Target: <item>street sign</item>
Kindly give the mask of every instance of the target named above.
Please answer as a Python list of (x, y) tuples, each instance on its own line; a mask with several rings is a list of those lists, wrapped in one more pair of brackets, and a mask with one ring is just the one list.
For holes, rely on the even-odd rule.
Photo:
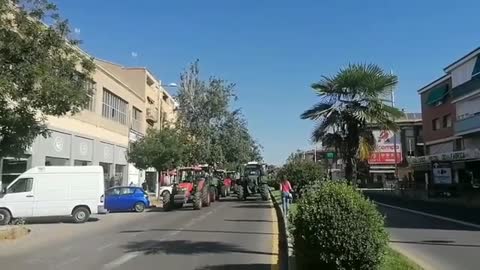
[(326, 154), (326, 158), (329, 159), (334, 159), (335, 157), (335, 153), (333, 152), (327, 152)]
[(436, 184), (452, 184), (452, 163), (450, 162), (449, 162), (436, 161), (432, 162), (432, 170), (433, 182)]

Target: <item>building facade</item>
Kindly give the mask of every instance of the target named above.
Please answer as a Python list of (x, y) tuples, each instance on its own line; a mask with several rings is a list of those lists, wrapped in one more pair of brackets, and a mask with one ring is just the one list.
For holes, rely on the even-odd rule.
[[(127, 73), (128, 77), (120, 73), (96, 60), (96, 69), (92, 76), (92, 81), (88, 86), (93, 91), (87, 108), (78, 114), (61, 117), (48, 117), (47, 124), (51, 134), (46, 138), (39, 136), (22, 158), (2, 158), (0, 165), (0, 181), (2, 186), (6, 186), (23, 172), (34, 166), (77, 166), (98, 165), (103, 166), (105, 187), (126, 184), (132, 182), (139, 185), (145, 181), (145, 172), (140, 171), (127, 162), (126, 153), (130, 143), (141, 138), (149, 127), (158, 128), (166, 121), (175, 120), (175, 112), (176, 104), (169, 94), (161, 87), (159, 82), (145, 69), (133, 69)], [(143, 76), (143, 80), (137, 79)]]
[(405, 113), (404, 117), (396, 120), (399, 130), (395, 133), (392, 131), (378, 129), (372, 124), (373, 134), (375, 139), (376, 147), (374, 152), (367, 162), (369, 175), (366, 180), (365, 186), (383, 186), (396, 182), (397, 178), (404, 181), (412, 181), (415, 176), (408, 161), (409, 157), (420, 156), (424, 155), (423, 151), (424, 145), (423, 139), (422, 117), (422, 113)]
[[(95, 60), (97, 65), (107, 70), (119, 78), (135, 91), (141, 97), (143, 104), (142, 110), (138, 108), (132, 111), (132, 124), (129, 139), (130, 143), (137, 140), (142, 137), (148, 128), (156, 129), (160, 129), (167, 125), (173, 124), (176, 120), (176, 110), (178, 105), (171, 95), (165, 89), (160, 80), (156, 79), (148, 69), (135, 67), (126, 67), (103, 60)], [(147, 187), (150, 192), (156, 192), (159, 174), (153, 168), (143, 171), (138, 169), (132, 164), (128, 164), (129, 177), (128, 182), (139, 185), (145, 181), (147, 182)]]
[(478, 187), (480, 183), (480, 64), (480, 47), (445, 68), (445, 75), (419, 90), (424, 118), (425, 156), (415, 158), (411, 160), (417, 174), (423, 175), (423, 181), (429, 186), (428, 190), (443, 190), (447, 189), (452, 192), (458, 192), (462, 190)]

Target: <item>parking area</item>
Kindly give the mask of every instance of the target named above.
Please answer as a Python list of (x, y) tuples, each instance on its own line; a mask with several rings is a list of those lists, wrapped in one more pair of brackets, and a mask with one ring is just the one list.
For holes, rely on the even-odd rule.
[(140, 223), (152, 215), (159, 215), (163, 214), (160, 209), (153, 208), (141, 213), (121, 212), (123, 213), (111, 213), (103, 215), (96, 215), (91, 217), (88, 222), (81, 224), (76, 224), (72, 222), (70, 218), (44, 218), (28, 220), (24, 226), (31, 230), (30, 234), (17, 240), (8, 240), (0, 241), (0, 256), (6, 256), (36, 247), (41, 247), (50, 244), (56, 243), (60, 241), (66, 241), (84, 235), (99, 234), (114, 229), (119, 226), (128, 225), (132, 225), (136, 223)]

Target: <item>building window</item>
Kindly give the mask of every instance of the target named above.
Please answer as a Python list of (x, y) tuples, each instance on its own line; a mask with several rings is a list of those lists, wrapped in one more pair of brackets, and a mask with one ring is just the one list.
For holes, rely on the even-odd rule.
[(456, 139), (455, 142), (455, 151), (460, 151), (464, 150), (463, 139), (459, 138), (460, 139)]
[(128, 104), (126, 101), (115, 95), (107, 89), (103, 87), (103, 93), (102, 116), (107, 118), (125, 125), (127, 124), (127, 114)]
[(440, 125), (440, 119), (438, 118), (436, 118), (432, 120), (432, 129), (435, 130), (439, 130), (441, 126)]
[(446, 115), (443, 118), (442, 124), (443, 128), (448, 128), (452, 126), (452, 119), (450, 114)]
[(88, 80), (87, 83), (86, 87), (89, 92), (89, 96), (90, 98), (87, 107), (88, 110), (93, 112), (95, 111), (96, 99), (96, 82)]
[(132, 129), (139, 131), (140, 131), (141, 116), (142, 112), (138, 109), (135, 107), (133, 107), (132, 112)]

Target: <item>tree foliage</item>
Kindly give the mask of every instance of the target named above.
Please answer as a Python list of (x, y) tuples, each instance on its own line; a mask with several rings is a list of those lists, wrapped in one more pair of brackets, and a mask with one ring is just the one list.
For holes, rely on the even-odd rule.
[(373, 123), (383, 129), (396, 130), (397, 126), (394, 120), (403, 114), (400, 110), (386, 104), (388, 100), (385, 98), (398, 82), (397, 76), (385, 72), (375, 64), (361, 65), (354, 64), (340, 70), (333, 78), (324, 76), (320, 82), (311, 85), (321, 100), (301, 115), (301, 119), (308, 119), (318, 121), (311, 138), (316, 142), (321, 141), (324, 146), (336, 149), (340, 154), (345, 164), (345, 177), (351, 181), (353, 176), (353, 168), (357, 157), (364, 160), (369, 158), (375, 146), (375, 142), (369, 124)]
[(175, 168), (182, 164), (182, 160), (185, 149), (185, 143), (181, 135), (177, 129), (169, 127), (166, 127), (160, 130), (154, 129), (147, 130), (146, 136), (135, 142), (131, 143), (127, 156), (129, 163), (133, 163), (136, 168), (143, 169), (154, 168), (158, 171), (164, 171)]
[(260, 147), (253, 139), (248, 131), (247, 124), (240, 111), (236, 110), (231, 111), (232, 101), (236, 99), (235, 92), (235, 85), (219, 78), (211, 77), (206, 81), (201, 79), (198, 59), (186, 70), (180, 76), (181, 81), (177, 96), (179, 104), (177, 125), (181, 130), (188, 143), (188, 150), (185, 161), (191, 164), (199, 163), (220, 164), (234, 169), (240, 164), (252, 160), (261, 160)]
[(326, 176), (326, 172), (324, 167), (320, 163), (316, 163), (311, 160), (298, 158), (294, 158), (289, 160), (286, 164), (279, 169), (276, 174), (277, 181), (282, 181), (280, 180), (286, 179), (290, 181), (292, 185), (296, 186), (298, 192), (308, 185), (317, 181), (323, 180)]
[(0, 156), (21, 156), (39, 134), (47, 137), (46, 115), (59, 116), (79, 112), (89, 101), (89, 90), (86, 86), (94, 69), (93, 61), (82, 54), (75, 46), (79, 42), (70, 37), (70, 29), (67, 21), (60, 18), (55, 5), (50, 3), (46, 0), (0, 0)]

